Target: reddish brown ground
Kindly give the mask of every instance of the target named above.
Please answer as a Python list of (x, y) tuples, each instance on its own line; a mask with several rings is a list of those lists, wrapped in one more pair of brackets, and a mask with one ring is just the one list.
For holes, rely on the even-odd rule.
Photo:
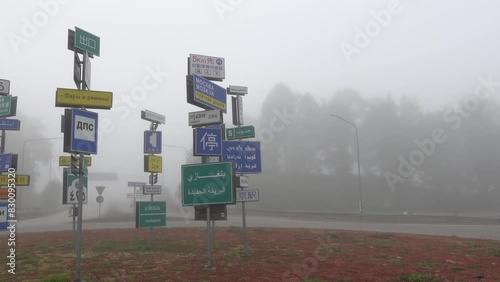
[[(216, 243), (212, 256), (215, 270), (202, 270), (207, 263), (206, 228), (177, 228), (155, 229), (153, 247), (148, 247), (149, 229), (87, 230), (83, 231), (82, 277), (88, 281), (317, 281), (500, 281), (500, 241), (434, 236), (331, 230), (261, 228), (249, 228), (248, 234), (251, 257), (240, 256), (243, 250), (241, 227), (217, 228)], [(72, 232), (18, 233), (16, 276), (8, 274), (5, 259), (6, 247), (4, 243), (0, 248), (2, 266), (1, 281), (40, 281), (55, 274), (73, 279), (75, 271), (75, 253), (72, 249)], [(424, 280), (407, 280), (419, 277)], [(1, 241), (5, 243), (4, 236)]]

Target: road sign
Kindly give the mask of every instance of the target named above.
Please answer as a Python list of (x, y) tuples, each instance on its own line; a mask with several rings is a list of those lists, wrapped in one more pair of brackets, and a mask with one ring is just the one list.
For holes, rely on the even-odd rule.
[[(71, 164), (71, 157), (69, 156), (59, 156), (59, 166), (70, 166)], [(91, 166), (92, 164), (92, 159), (89, 155), (88, 157), (84, 157), (86, 160), (87, 166)], [(79, 157), (78, 160), (78, 165), (80, 165), (79, 162)]]
[(222, 141), (222, 161), (231, 161), (235, 163), (235, 171), (238, 173), (261, 173), (261, 161), (260, 142), (256, 141)]
[(162, 186), (160, 185), (145, 185), (144, 187), (143, 194), (148, 195), (158, 195), (162, 193)]
[(8, 199), (9, 189), (10, 188), (0, 188), (0, 200), (4, 200)]
[[(213, 205), (210, 205), (210, 220), (227, 220), (227, 205), (225, 204), (217, 204)], [(196, 221), (201, 220), (206, 221), (207, 219), (207, 206), (194, 206), (195, 214), (195, 216), (194, 220)]]
[(149, 202), (136, 202), (136, 228), (166, 226), (166, 202), (157, 201), (153, 201)]
[(144, 154), (161, 154), (162, 150), (162, 132), (160, 131), (144, 131)]
[[(98, 128), (98, 114), (94, 112), (74, 108), (65, 110), (65, 117), (70, 116), (69, 128), (65, 127), (64, 140), (64, 152), (72, 153), (93, 154), (97, 154)], [(69, 129), (69, 133), (68, 131), (65, 129)]]
[(14, 108), (14, 113), (12, 112), (13, 108), (13, 98), (17, 98), (18, 97), (6, 96), (1, 96), (0, 99), (0, 117), (5, 117), (15, 115), (15, 110)]
[(100, 204), (103, 203), (104, 199), (104, 197), (100, 195), (96, 197), (96, 202)]
[(255, 137), (255, 130), (254, 126), (242, 126), (244, 127), (230, 128), (226, 129), (226, 136), (227, 140), (242, 139), (247, 138), (251, 138)]
[(79, 86), (82, 80), (82, 73), (81, 62), (77, 53), (74, 53), (74, 72), (73, 79), (76, 85)]
[(244, 95), (248, 94), (248, 87), (244, 86), (239, 86), (229, 85), (227, 88), (227, 94), (230, 95)]
[(193, 155), (197, 156), (208, 155), (221, 155), (222, 151), (221, 152), (222, 144), (222, 133), (221, 129), (209, 128), (195, 128), (193, 133), (194, 141), (193, 139), (194, 150)]
[(219, 110), (207, 110), (205, 111), (190, 112), (189, 115), (189, 126), (196, 127), (215, 124), (222, 124), (223, 122), (223, 115), (221, 111)]
[(193, 78), (193, 85), (194, 101), (213, 109), (219, 109), (226, 113), (226, 99), (227, 101), (226, 89), (200, 76), (194, 75)]
[(151, 175), (150, 173), (149, 179), (149, 183), (152, 184), (156, 184), (158, 181), (158, 173), (152, 173)]
[(161, 173), (162, 171), (162, 158), (161, 156), (151, 155), (145, 155), (144, 158), (144, 172), (156, 172)]
[(236, 200), (239, 202), (244, 202), (259, 201), (259, 190), (257, 189), (249, 189), (247, 190), (237, 190), (236, 193)]
[(143, 198), (146, 196), (142, 194), (131, 193), (127, 193), (127, 198)]
[[(15, 183), (14, 183), (16, 187), (19, 186), (29, 186), (30, 184), (30, 177), (31, 176), (27, 175), (16, 174), (15, 177)], [(9, 178), (12, 179), (12, 175), (10, 178), (7, 174), (5, 175), (0, 175), (0, 186), (8, 186), (9, 182)]]
[(83, 71), (82, 80), (83, 84), (82, 88), (88, 90), (91, 88), (91, 62), (89, 57), (87, 52), (87, 54), (84, 54), (83, 58), (84, 62), (83, 67)]
[(0, 157), (0, 172), (6, 172), (10, 169), (8, 168), (17, 168), (17, 154), (8, 153), (6, 154), (1, 154)]
[(7, 224), (8, 217), (7, 219), (8, 211), (8, 203), (7, 201), (3, 201), (1, 202), (0, 203), (0, 231), (4, 231), (7, 230), (7, 229), (8, 222)]
[(10, 92), (10, 80), (0, 79), (0, 95), (8, 95)]
[(236, 184), (237, 188), (248, 188), (249, 186), (249, 180), (248, 176), (241, 175), (236, 177)]
[(97, 186), (95, 187), (98, 193), (98, 195), (101, 195), (105, 189), (107, 187), (103, 186)]
[[(63, 183), (63, 204), (78, 204), (79, 192), (78, 193), (79, 181), (79, 177), (71, 174), (65, 167), (63, 174), (64, 176)], [(88, 186), (88, 177), (84, 175), (83, 178), (83, 186), (82, 203), (87, 204)]]
[(193, 54), (190, 54), (188, 67), (189, 75), (197, 75), (202, 76), (209, 79), (218, 80), (222, 81), (225, 77), (225, 59), (223, 58)]
[(81, 107), (99, 109), (111, 109), (113, 101), (113, 92), (98, 91), (82, 90), (75, 89), (57, 88), (56, 92), (56, 96), (55, 107)]
[(17, 119), (0, 119), (0, 130), (20, 130), (21, 121)]
[(165, 116), (148, 110), (143, 110), (145, 111), (141, 111), (141, 119), (147, 120), (153, 122), (164, 124), (166, 119), (165, 120)]
[(97, 56), (101, 55), (100, 54), (100, 38), (84, 30), (77, 27), (75, 27), (75, 39), (74, 46)]
[(128, 186), (131, 187), (141, 187), (147, 184), (144, 182), (128, 182)]
[(242, 96), (240, 95), (235, 96), (237, 97), (231, 97), (232, 103), (232, 114), (233, 124), (236, 125), (241, 125), (244, 123), (243, 112), (243, 105)]
[(212, 204), (233, 204), (235, 200), (235, 194), (233, 182), (233, 166), (231, 162), (222, 162), (218, 163), (182, 165), (181, 169), (182, 173), (182, 206), (190, 206)]

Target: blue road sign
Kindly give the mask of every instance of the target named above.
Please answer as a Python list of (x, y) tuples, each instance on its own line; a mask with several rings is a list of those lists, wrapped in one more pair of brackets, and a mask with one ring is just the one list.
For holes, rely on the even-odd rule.
[(235, 169), (236, 173), (262, 173), (261, 162), (260, 142), (256, 141), (222, 141), (222, 157), (223, 161), (231, 161), (235, 163), (236, 167)]
[(222, 151), (222, 130), (214, 128), (195, 128), (193, 136), (194, 136), (194, 156), (211, 155), (221, 155)]
[(0, 119), (0, 130), (20, 130), (20, 120), (16, 119)]
[(144, 154), (161, 154), (162, 152), (162, 132), (160, 131), (144, 131)]
[(8, 207), (8, 202), (6, 201), (0, 201), (0, 231), (4, 231), (7, 230), (7, 225), (8, 225), (7, 221), (8, 217), (7, 218), (8, 212), (7, 213)]
[(200, 76), (194, 75), (193, 78), (193, 84), (194, 100), (213, 109), (220, 109), (225, 113), (227, 112), (226, 101), (226, 89)]
[(8, 153), (6, 154), (1, 154), (0, 157), (0, 172), (4, 172), (8, 171), (9, 168), (12, 167), (12, 163), (13, 155), (12, 153)]
[(98, 128), (98, 114), (93, 112), (77, 109), (72, 109), (71, 141), (71, 151), (86, 154), (97, 154)]

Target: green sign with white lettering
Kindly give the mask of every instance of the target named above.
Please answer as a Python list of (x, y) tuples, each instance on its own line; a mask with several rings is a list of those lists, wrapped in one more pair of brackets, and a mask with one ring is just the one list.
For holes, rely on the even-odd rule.
[(100, 38), (88, 32), (77, 27), (75, 27), (75, 47), (79, 48), (93, 54), (97, 56), (99, 56), (100, 52)]
[(10, 116), (11, 112), (11, 110), (12, 104), (11, 106), (12, 100), (12, 96), (1, 96), (0, 99), (0, 117)]
[(254, 126), (242, 126), (244, 127), (230, 128), (226, 129), (226, 136), (227, 140), (250, 138), (256, 137), (255, 136), (255, 130)]
[(235, 187), (233, 183), (233, 166), (232, 162), (221, 162), (219, 163), (196, 164), (190, 165), (183, 165), (181, 169), (182, 179), (182, 206), (191, 206), (213, 204), (235, 204)]
[(166, 226), (166, 202), (161, 202), (136, 202), (136, 228)]

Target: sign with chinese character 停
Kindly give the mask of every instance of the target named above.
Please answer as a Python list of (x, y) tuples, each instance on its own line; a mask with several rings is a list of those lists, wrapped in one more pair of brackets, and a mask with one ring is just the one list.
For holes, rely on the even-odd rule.
[(261, 173), (261, 161), (260, 142), (256, 141), (222, 141), (222, 161), (230, 161), (234, 162), (236, 166), (234, 170), (238, 173)]
[(193, 134), (194, 138), (193, 142), (194, 146), (194, 156), (211, 155), (221, 155), (222, 151), (222, 133), (221, 129), (209, 128), (195, 128)]

